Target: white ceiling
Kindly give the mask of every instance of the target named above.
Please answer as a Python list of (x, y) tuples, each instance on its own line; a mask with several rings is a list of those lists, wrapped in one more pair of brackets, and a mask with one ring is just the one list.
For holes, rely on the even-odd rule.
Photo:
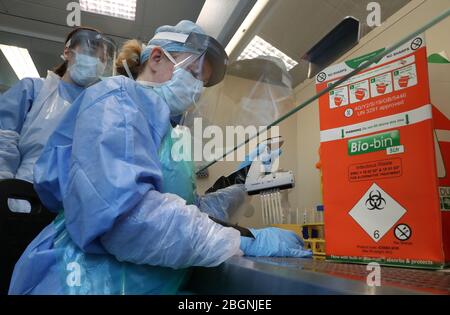
[[(308, 66), (307, 62), (301, 60), (302, 56), (344, 19), (346, 16), (352, 16), (358, 19), (361, 24), (361, 36), (367, 34), (372, 29), (367, 26), (366, 21), (369, 11), (367, 11), (367, 4), (373, 0), (273, 0), (271, 6), (270, 3), (252, 28), (241, 42), (234, 54), (240, 52), (248, 43), (252, 39), (254, 35), (258, 35), (279, 49), (298, 62), (300, 61), (300, 65), (290, 71), (294, 79), (294, 86), (306, 79)], [(411, 0), (377, 0), (381, 7), (381, 17), (383, 21), (385, 20), (409, 2)]]
[[(132, 21), (84, 12), (82, 12), (81, 24), (98, 28), (110, 35), (120, 38), (136, 38), (146, 40), (152, 35), (156, 27), (167, 24), (174, 24), (183, 19), (196, 20), (206, 0), (137, 0), (136, 21)], [(63, 0), (0, 0), (0, 11), (2, 18), (12, 17), (16, 17), (16, 23), (20, 24), (19, 19), (24, 17), (31, 26), (31, 20), (42, 23), (36, 23), (37, 28), (33, 28), (34, 31), (48, 32), (49, 26), (53, 31), (53, 35), (64, 37), (67, 32), (70, 28), (66, 24), (66, 19), (68, 12), (66, 9), (67, 4), (73, 1)]]
[[(62, 61), (58, 58), (61, 53), (65, 36), (72, 28), (66, 25), (67, 14), (66, 7), (70, 1), (66, 0), (0, 0), (0, 43), (28, 48), (41, 76), (45, 76), (47, 70), (52, 68)], [(156, 28), (161, 25), (174, 24), (183, 19), (196, 21), (206, 0), (137, 0), (136, 21), (132, 21), (89, 13), (82, 11), (81, 20), (82, 25), (98, 28), (113, 38), (119, 45), (127, 39), (134, 38), (146, 41), (153, 35)], [(2, 54), (0, 52), (0, 92), (13, 84), (17, 78)]]
[[(238, 54), (255, 35), (259, 35), (297, 61), (315, 44), (345, 17), (351, 15), (365, 22), (367, 14), (366, 7), (371, 0), (270, 0), (267, 8), (248, 31), (232, 56)], [(0, 0), (0, 43), (25, 47), (29, 50), (41, 76), (60, 62), (59, 56), (62, 49), (62, 41), (71, 28), (66, 25), (67, 14), (66, 7), (68, 0)], [(174, 24), (183, 19), (197, 20), (206, 0), (137, 0), (136, 22), (94, 14), (82, 12), (82, 25), (96, 27), (112, 37), (120, 44), (128, 38), (137, 38), (147, 42), (159, 25)], [(211, 27), (211, 21), (217, 20), (217, 24), (224, 25), (210, 32), (226, 44), (239, 26), (255, 0), (208, 0), (206, 7), (215, 8), (220, 1), (232, 1), (236, 4), (230, 7), (231, 12), (224, 12), (222, 8), (219, 12), (202, 12), (199, 22), (206, 21)], [(0, 52), (0, 91), (12, 85), (17, 79), (2, 54)], [(386, 19), (411, 0), (378, 0), (382, 9), (382, 20)], [(303, 81), (306, 77), (308, 64), (301, 61), (299, 65), (291, 71), (295, 85)], [(361, 29), (365, 33), (371, 30), (366, 26)]]

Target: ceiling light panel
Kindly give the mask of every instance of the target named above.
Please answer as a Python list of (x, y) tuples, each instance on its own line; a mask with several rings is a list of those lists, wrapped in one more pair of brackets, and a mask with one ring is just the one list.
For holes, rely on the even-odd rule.
[(79, 0), (80, 6), (83, 11), (120, 18), (133, 21), (135, 20), (136, 12), (136, 0)]

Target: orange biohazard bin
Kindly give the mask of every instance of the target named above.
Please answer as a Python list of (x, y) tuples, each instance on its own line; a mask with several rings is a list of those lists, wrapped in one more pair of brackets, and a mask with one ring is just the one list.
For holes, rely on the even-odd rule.
[[(446, 116), (431, 104), (425, 36), (419, 36), (320, 98), (321, 157), (323, 177), (323, 200), (325, 208), (325, 222), (326, 256), (328, 260), (357, 263), (378, 262), (385, 265), (435, 269), (444, 267), (450, 260), (450, 173), (450, 141), (445, 133), (440, 142), (434, 129), (450, 131), (450, 123)], [(316, 76), (317, 91), (323, 90), (381, 51), (382, 50), (329, 67)], [(345, 95), (347, 102), (336, 103), (336, 95)]]

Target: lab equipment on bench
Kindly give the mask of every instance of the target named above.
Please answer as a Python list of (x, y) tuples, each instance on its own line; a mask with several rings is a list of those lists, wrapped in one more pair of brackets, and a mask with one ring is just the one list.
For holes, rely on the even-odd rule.
[(249, 195), (255, 195), (259, 194), (261, 203), (263, 222), (264, 225), (279, 224), (287, 223), (288, 214), (283, 210), (282, 203), (282, 195), (280, 191), (293, 188), (295, 183), (292, 171), (282, 171), (275, 167), (279, 158), (279, 154), (271, 154), (283, 145), (284, 141), (282, 137), (275, 137), (269, 139), (262, 143), (265, 151), (260, 153), (257, 159), (253, 161), (249, 169), (245, 182), (245, 189)]
[[(309, 249), (312, 251), (314, 259), (324, 259), (326, 254), (325, 253), (325, 246), (324, 223), (324, 205), (319, 205), (314, 208), (304, 208), (303, 213), (302, 236), (304, 241), (304, 245), (305, 249)], [(297, 209), (297, 219), (299, 213), (299, 209)]]
[(254, 195), (272, 190), (282, 190), (292, 188), (294, 187), (294, 177), (292, 171), (280, 171), (274, 168), (274, 165), (280, 154), (274, 155), (270, 153), (274, 148), (278, 149), (283, 145), (284, 141), (281, 137), (276, 137), (267, 140), (262, 144), (266, 144), (264, 152), (261, 153), (256, 160), (252, 162), (245, 181), (245, 186), (246, 190), (249, 195)]

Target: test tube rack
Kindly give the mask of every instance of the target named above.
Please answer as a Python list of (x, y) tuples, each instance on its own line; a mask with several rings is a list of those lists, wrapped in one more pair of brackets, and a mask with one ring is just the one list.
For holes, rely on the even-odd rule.
[(312, 223), (310, 224), (306, 224), (302, 225), (302, 231), (304, 243), (304, 248), (312, 251), (314, 259), (325, 259), (326, 255), (325, 250), (324, 227), (324, 223)]
[(304, 218), (302, 228), (302, 234), (304, 242), (304, 248), (312, 251), (314, 259), (325, 259), (326, 255), (325, 248), (325, 242), (324, 227), (323, 212), (324, 208), (321, 204), (314, 209), (304, 209)]

